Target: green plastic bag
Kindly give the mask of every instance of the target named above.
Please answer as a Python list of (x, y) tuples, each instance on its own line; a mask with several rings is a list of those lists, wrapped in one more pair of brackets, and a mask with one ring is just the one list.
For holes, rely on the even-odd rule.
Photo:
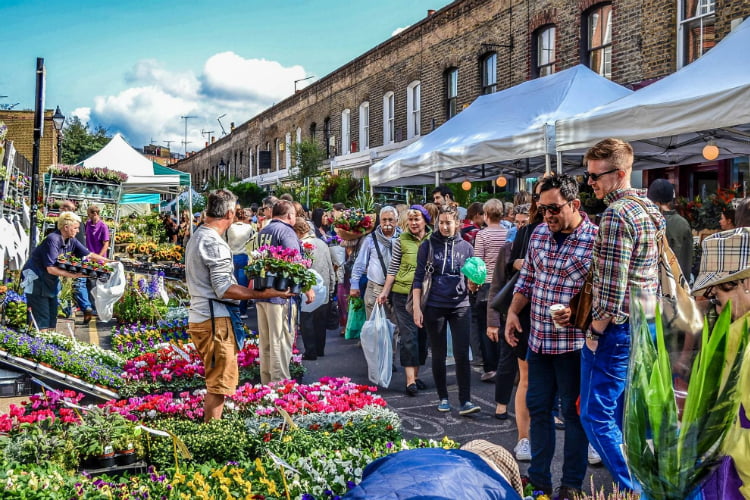
[(366, 313), (363, 299), (360, 297), (350, 297), (348, 307), (348, 316), (345, 333), (345, 339), (359, 339), (361, 330), (366, 320)]
[(478, 257), (470, 257), (465, 262), (461, 269), (461, 273), (474, 283), (478, 285), (482, 285), (486, 282), (487, 272), (486, 265), (482, 259)]

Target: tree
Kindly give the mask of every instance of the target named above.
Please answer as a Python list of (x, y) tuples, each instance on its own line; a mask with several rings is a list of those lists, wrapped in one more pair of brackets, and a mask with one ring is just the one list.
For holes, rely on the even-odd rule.
[(298, 169), (296, 179), (303, 183), (306, 178), (317, 176), (321, 165), (326, 156), (325, 152), (315, 140), (310, 138), (299, 142), (292, 142), (290, 145), (291, 151), (291, 157), (293, 158)]
[(62, 160), (64, 164), (75, 164), (89, 157), (100, 150), (108, 143), (111, 138), (104, 127), (100, 126), (94, 131), (90, 133), (88, 124), (84, 124), (77, 116), (73, 116), (64, 130), (62, 146)]

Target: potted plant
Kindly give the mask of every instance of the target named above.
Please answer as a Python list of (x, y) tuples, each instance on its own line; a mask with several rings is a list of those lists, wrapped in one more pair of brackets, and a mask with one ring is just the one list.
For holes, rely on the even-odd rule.
[(141, 431), (140, 427), (131, 424), (129, 427), (123, 428), (121, 435), (115, 440), (115, 461), (118, 465), (123, 466), (130, 465), (137, 461), (138, 455), (136, 448), (137, 443), (139, 442)]
[(98, 468), (107, 468), (115, 465), (114, 443), (128, 433), (128, 426), (132, 425), (121, 414), (102, 408), (94, 407), (87, 410), (82, 416), (82, 423), (71, 430), (71, 434), (78, 445), (80, 457), (86, 459), (85, 466)]

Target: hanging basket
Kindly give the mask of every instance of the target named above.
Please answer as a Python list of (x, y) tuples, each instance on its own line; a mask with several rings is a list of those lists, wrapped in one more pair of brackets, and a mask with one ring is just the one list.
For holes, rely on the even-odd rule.
[(344, 241), (353, 241), (365, 236), (371, 232), (375, 227), (371, 227), (364, 232), (354, 232), (348, 231), (338, 228), (334, 228), (337, 235)]

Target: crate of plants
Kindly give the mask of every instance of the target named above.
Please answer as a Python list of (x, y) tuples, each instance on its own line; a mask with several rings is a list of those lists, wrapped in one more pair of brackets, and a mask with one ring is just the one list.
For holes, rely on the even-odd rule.
[(88, 258), (81, 259), (71, 255), (63, 255), (57, 258), (56, 266), (73, 273), (82, 274), (88, 277), (95, 278), (106, 281), (113, 271), (110, 266), (103, 262), (87, 259)]

